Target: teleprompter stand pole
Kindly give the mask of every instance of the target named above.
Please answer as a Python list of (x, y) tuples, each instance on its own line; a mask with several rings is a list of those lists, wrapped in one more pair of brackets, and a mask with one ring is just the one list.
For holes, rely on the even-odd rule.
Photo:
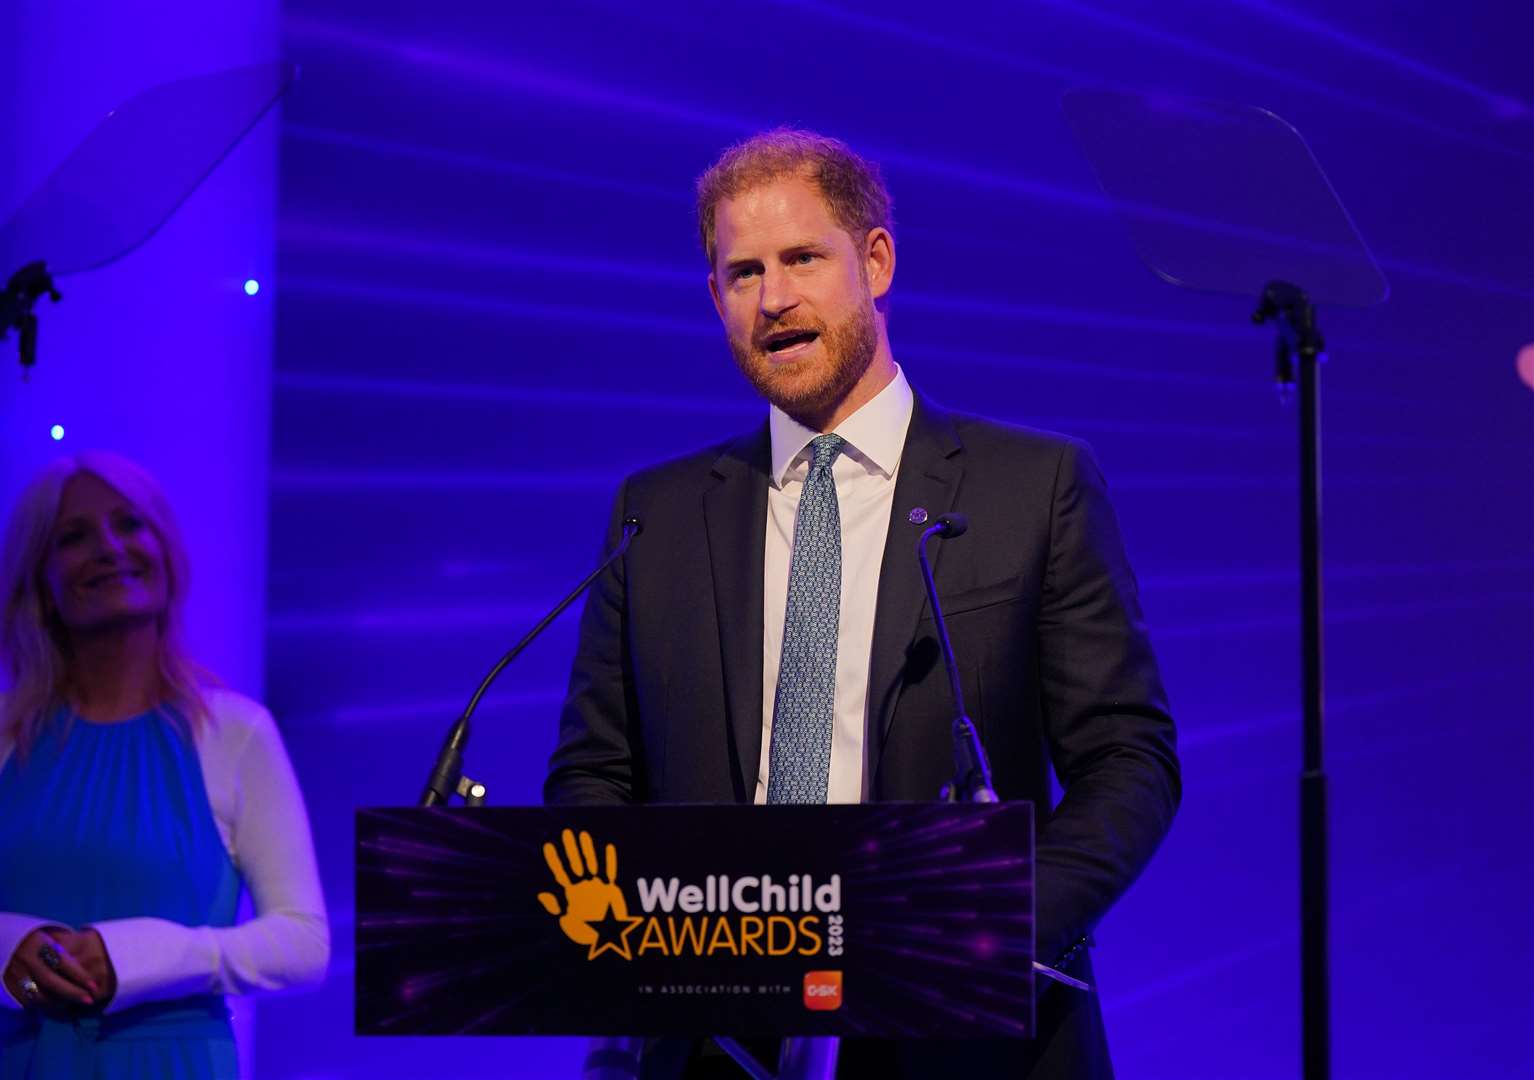
[(1252, 319), (1259, 324), (1277, 319), (1277, 379), (1283, 396), (1298, 381), (1300, 418), (1300, 521), (1302, 650), (1303, 764), (1300, 782), (1300, 854), (1302, 1061), (1304, 1080), (1331, 1080), (1327, 819), (1327, 791), (1324, 767), (1324, 709), (1321, 544), (1319, 365), (1326, 357), (1313, 306), (1301, 288), (1278, 280), (1266, 285)]

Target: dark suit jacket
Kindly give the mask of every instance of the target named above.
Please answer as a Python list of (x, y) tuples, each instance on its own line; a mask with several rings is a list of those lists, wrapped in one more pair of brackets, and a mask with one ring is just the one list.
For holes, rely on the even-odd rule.
[[(1181, 794), (1174, 730), (1104, 481), (1084, 443), (946, 411), (917, 396), (899, 469), (878, 591), (870, 667), (869, 724), (865, 745), (873, 800), (930, 800), (950, 777), (952, 704), (913, 550), (920, 530), (906, 519), (911, 507), (968, 515), (968, 535), (934, 544), (935, 577), (960, 669), (965, 702), (985, 741), (1000, 798), (1033, 800), (1038, 813), (1036, 953), (1047, 964), (1089, 932), (1141, 871), (1168, 829)], [(585, 606), (577, 655), (544, 793), (547, 803), (750, 802), (754, 792), (762, 744), (763, 569), (770, 442), (766, 425), (737, 441), (640, 471), (625, 482), (616, 500), (609, 542), (616, 542), (623, 516), (639, 515), (645, 528), (623, 560), (599, 579)], [(1059, 987), (1043, 993), (1036, 1041), (950, 1046), (944, 1068), (1002, 1069), (993, 1075), (1052, 1077), (1111, 1075), (1095, 996)], [(924, 1075), (921, 1044), (903, 1044), (908, 1075)], [(1048, 771), (1053, 766), (1065, 793), (1052, 809)], [(1083, 949), (1073, 967), (1088, 969)]]

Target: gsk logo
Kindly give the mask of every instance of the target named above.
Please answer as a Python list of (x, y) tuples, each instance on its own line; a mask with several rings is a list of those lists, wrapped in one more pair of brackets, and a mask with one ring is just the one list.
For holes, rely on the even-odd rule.
[(810, 971), (805, 974), (803, 989), (803, 1003), (807, 1009), (821, 1011), (839, 1010), (843, 1001), (842, 971)]

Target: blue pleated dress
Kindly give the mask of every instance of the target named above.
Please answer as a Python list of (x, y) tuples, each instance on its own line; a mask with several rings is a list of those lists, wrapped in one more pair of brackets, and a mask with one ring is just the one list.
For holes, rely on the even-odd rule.
[[(217, 831), (195, 747), (180, 735), (166, 713), (155, 711), (123, 722), (98, 725), (59, 713), (38, 740), (24, 764), (14, 752), (0, 772), (0, 911), (27, 913), (72, 927), (119, 918), (151, 916), (191, 926), (229, 927), (235, 920), (241, 882)], [(120, 1080), (236, 1080), (239, 1067), (224, 997), (203, 994), (70, 1019), (46, 1019), (35, 1010), (0, 1009), (0, 1080)]]

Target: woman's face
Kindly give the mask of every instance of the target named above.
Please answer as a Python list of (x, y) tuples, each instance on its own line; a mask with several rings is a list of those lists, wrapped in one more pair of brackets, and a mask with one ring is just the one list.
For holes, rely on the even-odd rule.
[(159, 537), (140, 512), (115, 489), (94, 475), (81, 472), (66, 482), (43, 570), (54, 607), (63, 625), (71, 632), (93, 632), (158, 619), (167, 608), (168, 590), (166, 562)]

